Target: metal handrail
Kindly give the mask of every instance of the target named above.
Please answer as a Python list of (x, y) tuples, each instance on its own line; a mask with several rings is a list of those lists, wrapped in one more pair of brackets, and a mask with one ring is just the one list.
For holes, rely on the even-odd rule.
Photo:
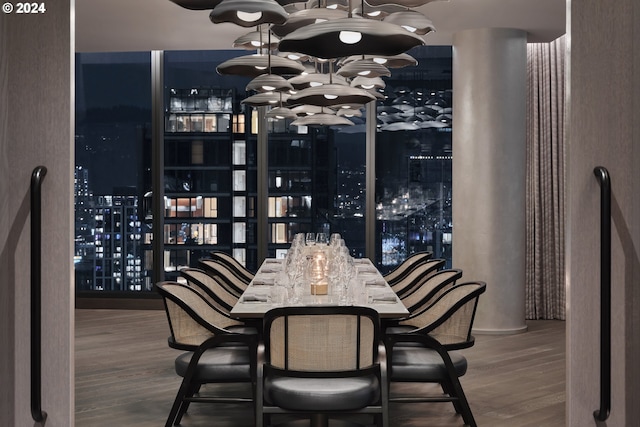
[(46, 166), (38, 166), (32, 171), (30, 192), (31, 206), (31, 413), (33, 420), (41, 426), (45, 424), (47, 416), (46, 412), (42, 411), (41, 404), (41, 284), (41, 213), (41, 184), (47, 172)]
[(601, 422), (606, 421), (609, 416), (611, 407), (611, 186), (609, 173), (606, 168), (599, 166), (594, 169), (594, 173), (601, 187), (601, 251), (600, 255), (601, 271), (600, 277), (601, 291), (600, 344), (600, 408), (593, 413), (594, 418)]

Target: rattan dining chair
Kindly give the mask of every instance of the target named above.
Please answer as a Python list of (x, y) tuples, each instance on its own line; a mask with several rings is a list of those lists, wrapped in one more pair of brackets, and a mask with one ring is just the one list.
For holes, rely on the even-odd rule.
[[(227, 318), (216, 314), (212, 306), (195, 290), (186, 285), (175, 282), (161, 282), (156, 285), (156, 290), (163, 298), (171, 333), (168, 344), (173, 348), (188, 350), (175, 358), (175, 372), (183, 378), (170, 411), (165, 426), (179, 425), (191, 402), (212, 403), (254, 403), (255, 380), (258, 333), (246, 333), (246, 328), (235, 329), (236, 325)], [(249, 383), (251, 391), (239, 396), (199, 393), (203, 385), (213, 383)]]
[(216, 278), (232, 293), (239, 298), (248, 286), (250, 282), (236, 275), (231, 269), (221, 262), (208, 258), (200, 258), (199, 263), (200, 267), (211, 275)]
[(274, 414), (295, 414), (311, 419), (312, 425), (326, 425), (328, 418), (341, 417), (354, 414), (372, 414), (378, 426), (388, 426), (388, 416), (386, 366), (384, 348), (381, 344), (378, 312), (370, 308), (354, 306), (312, 306), (275, 308), (266, 313), (264, 319), (264, 345), (259, 348), (258, 361), (256, 401), (256, 419), (258, 427), (267, 424)]
[(412, 268), (410, 272), (403, 278), (391, 286), (395, 293), (401, 298), (411, 293), (425, 280), (443, 268), (447, 261), (443, 259), (429, 259)]
[(187, 282), (190, 286), (199, 290), (211, 304), (219, 308), (227, 314), (229, 314), (234, 305), (238, 302), (239, 298), (228, 290), (222, 283), (207, 271), (197, 268), (184, 268), (180, 270), (180, 274)]
[(210, 251), (210, 258), (223, 264), (230, 268), (236, 275), (243, 279), (247, 282), (250, 282), (256, 276), (237, 260), (232, 256), (225, 252), (219, 251)]
[(439, 271), (432, 275), (425, 278), (424, 281), (416, 286), (414, 291), (401, 298), (402, 302), (410, 313), (414, 314), (419, 312), (421, 309), (426, 307), (448, 288), (455, 285), (457, 281), (461, 278), (463, 273), (461, 269), (447, 269)]
[(421, 251), (423, 252), (418, 252), (411, 255), (407, 258), (399, 265), (394, 269), (384, 275), (384, 279), (390, 286), (396, 283), (401, 280), (413, 270), (416, 266), (425, 262), (433, 257), (433, 252), (429, 251)]
[(404, 395), (398, 396), (391, 394), (388, 401), (405, 403), (414, 402), (452, 402), (457, 413), (461, 414), (466, 425), (476, 426), (475, 420), (459, 379), (467, 372), (467, 359), (458, 350), (472, 346), (475, 341), (471, 333), (479, 296), (487, 289), (484, 282), (467, 282), (449, 288), (427, 308), (418, 315), (410, 319), (400, 321), (398, 326), (386, 328), (384, 338), (387, 349), (390, 383), (439, 383), (445, 394), (431, 395), (422, 394), (408, 396)]

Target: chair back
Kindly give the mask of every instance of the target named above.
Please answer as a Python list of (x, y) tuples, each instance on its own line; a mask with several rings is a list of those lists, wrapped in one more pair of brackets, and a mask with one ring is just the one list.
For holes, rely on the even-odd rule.
[(398, 296), (401, 297), (412, 292), (424, 280), (437, 272), (446, 264), (446, 260), (442, 259), (430, 259), (417, 265), (403, 278), (395, 283), (396, 284), (390, 286)]
[(241, 323), (227, 317), (210, 304), (206, 300), (200, 293), (187, 285), (175, 282), (166, 281), (155, 284), (155, 289), (163, 298), (166, 313), (170, 328), (169, 347), (188, 350), (193, 350), (207, 339), (218, 334), (231, 333), (227, 328)]
[(474, 338), (471, 334), (479, 297), (486, 289), (486, 283), (477, 281), (458, 284), (446, 290), (433, 303), (417, 314), (399, 322), (400, 325), (407, 325), (416, 328), (409, 333), (426, 333), (438, 340), (447, 350), (471, 347), (474, 343)]
[(232, 270), (225, 265), (219, 262), (209, 258), (199, 259), (199, 263), (203, 270), (207, 271), (211, 276), (218, 278), (223, 285), (233, 294), (239, 298), (248, 286), (250, 282), (243, 279), (234, 274)]
[(238, 301), (238, 297), (231, 293), (222, 283), (205, 271), (197, 268), (185, 268), (180, 270), (180, 274), (187, 282), (190, 286), (200, 291), (211, 304), (217, 307), (228, 315), (233, 307)]
[(461, 269), (449, 269), (439, 271), (423, 280), (423, 282), (417, 285), (414, 291), (400, 299), (410, 313), (414, 313), (432, 302), (449, 287), (454, 286), (457, 280), (461, 277), (463, 273)]
[(234, 272), (237, 276), (246, 281), (249, 282), (254, 279), (254, 274), (248, 270), (248, 269), (232, 256), (225, 252), (219, 251), (210, 251), (210, 258), (225, 265)]
[(284, 371), (311, 372), (336, 372), (355, 371), (371, 367), (376, 363), (380, 330), (378, 313), (371, 308), (354, 306), (323, 306), (321, 307), (286, 307), (272, 309), (265, 314), (264, 327), (265, 359), (271, 366)]
[(421, 251), (423, 252), (418, 252), (411, 255), (407, 258), (399, 265), (396, 268), (384, 275), (385, 279), (390, 286), (394, 284), (403, 278), (416, 266), (427, 261), (427, 260), (432, 258), (434, 252), (428, 251)]

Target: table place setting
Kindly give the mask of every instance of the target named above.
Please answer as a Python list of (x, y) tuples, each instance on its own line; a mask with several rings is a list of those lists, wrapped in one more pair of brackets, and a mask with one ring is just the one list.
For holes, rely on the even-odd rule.
[(338, 234), (332, 234), (328, 244), (323, 237), (319, 241), (305, 238), (305, 234), (295, 235), (292, 245), (283, 259), (265, 259), (251, 283), (232, 310), (231, 314), (241, 317), (261, 317), (272, 307), (292, 306), (343, 305), (369, 305), (374, 308), (384, 317), (403, 317), (409, 313), (384, 279), (382, 275), (368, 258), (354, 259)]

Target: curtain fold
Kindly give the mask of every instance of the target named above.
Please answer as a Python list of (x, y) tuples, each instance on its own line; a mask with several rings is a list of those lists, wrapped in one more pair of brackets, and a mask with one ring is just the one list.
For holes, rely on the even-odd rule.
[(565, 146), (565, 38), (562, 37), (550, 43), (528, 44), (528, 65), (527, 155), (526, 240), (526, 267), (525, 298), (527, 319), (565, 319), (565, 193)]

